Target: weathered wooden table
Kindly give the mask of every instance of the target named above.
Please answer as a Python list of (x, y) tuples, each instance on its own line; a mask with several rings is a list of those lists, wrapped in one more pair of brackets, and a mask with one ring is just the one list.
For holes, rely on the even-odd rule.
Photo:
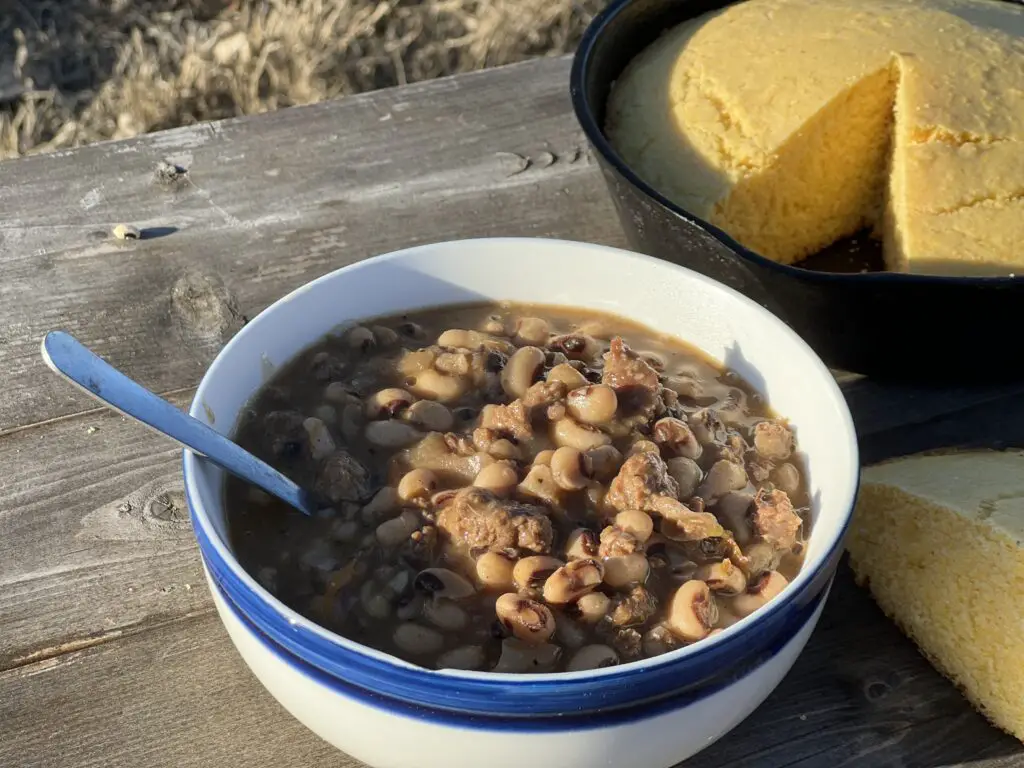
[[(37, 347), (45, 331), (63, 327), (154, 390), (184, 407), (201, 374), (220, 346), (251, 316), (294, 287), (341, 265), (415, 243), (464, 236), (541, 235), (625, 245), (602, 182), (569, 109), (566, 59), (550, 59), (252, 118), (205, 125), (0, 164), (0, 651), (0, 767), (330, 768), (356, 765), (305, 730), (276, 704), (244, 668), (212, 610), (183, 503), (179, 451), (167, 441), (96, 406), (44, 369)], [(986, 724), (878, 611), (844, 567), (812, 642), (782, 685), (750, 719), (687, 766), (854, 766), (914, 768), (1024, 766), (1024, 747)], [(953, 391), (897, 389), (843, 376), (867, 461), (950, 443), (1010, 441), (1024, 432), (1024, 385)], [(163, 159), (189, 169), (187, 181), (155, 182), (154, 169)], [(122, 221), (143, 231), (140, 240), (119, 242), (108, 235)]]

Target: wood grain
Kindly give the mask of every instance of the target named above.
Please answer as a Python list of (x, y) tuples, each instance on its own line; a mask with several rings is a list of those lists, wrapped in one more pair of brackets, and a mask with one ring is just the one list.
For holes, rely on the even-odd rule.
[[(620, 245), (625, 244), (605, 190), (571, 115), (567, 89), (568, 60), (559, 59), (448, 79), (245, 119), (199, 125), (138, 138), (16, 160), (0, 165), (0, 366), (6, 373), (0, 400), (0, 432), (82, 410), (90, 404), (43, 370), (37, 344), (47, 330), (63, 328), (158, 392), (194, 386), (217, 350), (250, 317), (290, 290), (325, 272), (376, 254), (422, 242), (486, 235), (545, 235)], [(179, 182), (159, 183), (153, 176), (158, 163), (166, 159), (189, 171)], [(142, 240), (122, 242), (109, 237), (110, 228), (121, 221), (142, 230)]]
[[(105, 410), (0, 437), (0, 540), (4, 545), (0, 563), (0, 669), (128, 632), (142, 626), (210, 607), (208, 594), (198, 588), (202, 576), (182, 492), (179, 451), (172, 442), (118, 415)], [(179, 406), (187, 399), (181, 395), (170, 398)]]
[[(215, 615), (208, 613), (162, 625), (150, 631), (0, 674), (0, 722), (13, 738), (0, 739), (0, 764), (31, 768), (207, 768), (214, 765), (236, 768), (354, 768), (359, 765), (308, 732), (279, 707), (246, 670)], [(1024, 766), (1024, 750), (1019, 743), (991, 728), (877, 611), (869, 597), (855, 587), (844, 566), (818, 629), (789, 676), (763, 706), (723, 740), (684, 764), (688, 768), (771, 768), (833, 766), (866, 766), (882, 768), (935, 768), (969, 764), (973, 768), (1004, 768)]]

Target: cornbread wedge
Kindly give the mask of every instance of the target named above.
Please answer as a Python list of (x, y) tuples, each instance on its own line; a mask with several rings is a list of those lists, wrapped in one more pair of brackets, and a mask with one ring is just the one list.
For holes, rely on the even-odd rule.
[(962, 689), (971, 702), (996, 725), (1024, 741), (1024, 450), (946, 452), (905, 457), (864, 469), (858, 506), (847, 542), (851, 565), (859, 583), (866, 584), (882, 609), (917, 645), (934, 666)]

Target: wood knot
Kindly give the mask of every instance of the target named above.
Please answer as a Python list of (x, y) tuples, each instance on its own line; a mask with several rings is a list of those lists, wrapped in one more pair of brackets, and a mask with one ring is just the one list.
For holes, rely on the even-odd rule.
[(868, 701), (873, 703), (885, 698), (891, 692), (892, 687), (889, 683), (882, 680), (870, 680), (865, 683), (863, 687), (863, 692), (865, 697)]
[(181, 490), (170, 490), (159, 494), (150, 499), (145, 512), (146, 516), (164, 523), (175, 525), (182, 525), (188, 522), (188, 512), (184, 494)]
[(179, 473), (153, 479), (139, 488), (88, 513), (82, 518), (80, 531), (75, 535), (79, 538), (118, 541), (166, 540), (188, 535), (190, 528), (190, 520)]
[(153, 182), (166, 189), (172, 190), (176, 190), (184, 186), (189, 182), (188, 169), (165, 159), (160, 161), (157, 165), (153, 173)]
[(224, 343), (245, 324), (246, 319), (240, 312), (234, 297), (218, 277), (190, 270), (184, 273), (174, 284), (171, 290), (171, 302), (172, 316), (178, 332), (186, 341), (219, 346)]

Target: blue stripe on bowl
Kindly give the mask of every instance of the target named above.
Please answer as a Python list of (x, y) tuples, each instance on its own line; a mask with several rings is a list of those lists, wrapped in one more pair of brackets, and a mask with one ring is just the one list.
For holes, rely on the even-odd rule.
[[(488, 713), (462, 713), (419, 704), (353, 685), (345, 680), (330, 676), (275, 642), (245, 615), (219, 585), (215, 584), (215, 588), (232, 614), (263, 647), (298, 673), (342, 696), (383, 711), (436, 724), (481, 730), (525, 732), (555, 732), (580, 731), (621, 725), (683, 709), (721, 691), (750, 674), (781, 651), (791, 639), (791, 635), (781, 636), (743, 666), (734, 666), (729, 673), (697, 689), (690, 689), (632, 706), (593, 711), (570, 710), (528, 718)], [(810, 619), (823, 598), (823, 592), (800, 610), (800, 628)]]
[(500, 715), (523, 718), (603, 711), (653, 701), (668, 695), (690, 694), (733, 678), (733, 670), (748, 670), (767, 653), (796, 634), (829, 585), (842, 551), (840, 537), (819, 571), (799, 590), (792, 589), (763, 609), (745, 631), (692, 647), (684, 653), (674, 652), (643, 664), (629, 664), (603, 671), (600, 676), (546, 679), (472, 679), (441, 674), (425, 669), (410, 669), (351, 649), (290, 620), (264, 599), (261, 592), (248, 588), (211, 545), (204, 527), (196, 520), (196, 505), (186, 487), (186, 495), (199, 548), (213, 580), (247, 620), (278, 646), (333, 679), (399, 701), (429, 708), (469, 714)]

